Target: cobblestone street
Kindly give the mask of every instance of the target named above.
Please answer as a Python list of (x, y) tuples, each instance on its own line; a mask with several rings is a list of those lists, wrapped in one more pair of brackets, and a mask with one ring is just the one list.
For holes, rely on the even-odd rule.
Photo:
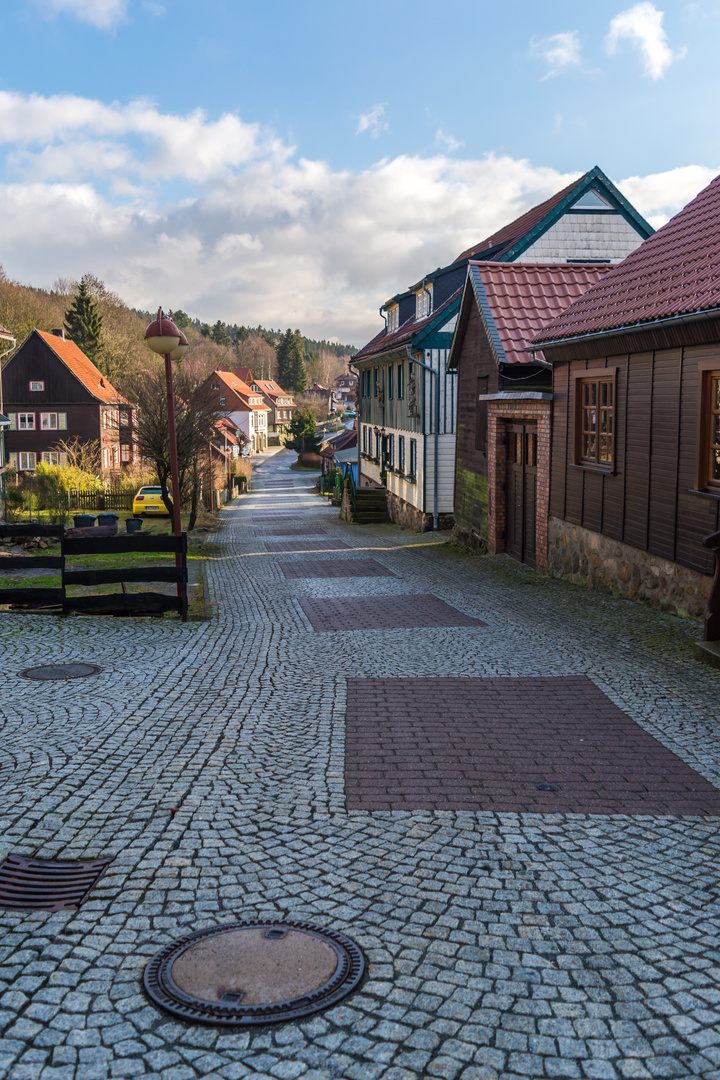
[[(467, 556), (435, 537), (384, 526), (347, 525), (311, 488), (316, 475), (289, 469), (295, 455), (282, 450), (255, 471), (252, 490), (222, 511), (226, 529), (208, 542), (207, 578), (213, 617), (203, 622), (0, 614), (5, 676), (1, 708), (2, 852), (50, 858), (115, 860), (78, 912), (0, 913), (0, 1074), (14, 1080), (102, 1080), (119, 1077), (309, 1080), (514, 1080), (518, 1078), (720, 1078), (720, 790), (719, 672), (692, 659), (699, 625), (539, 576), (509, 558)], [(143, 968), (160, 947), (194, 930), (243, 919), (303, 920), (338, 930), (355, 940), (369, 961), (366, 981), (343, 1002), (307, 1020), (241, 1031), (183, 1024), (153, 1005), (142, 991)], [(30, 683), (18, 673), (33, 664), (96, 663), (102, 673), (66, 682)]]

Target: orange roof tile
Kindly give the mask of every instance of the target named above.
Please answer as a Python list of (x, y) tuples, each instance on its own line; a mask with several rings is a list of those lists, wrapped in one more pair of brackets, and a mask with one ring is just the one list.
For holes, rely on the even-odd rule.
[(35, 331), (55, 353), (93, 396), (106, 403), (114, 403), (127, 401), (112, 385), (109, 381), (80, 349), (74, 342), (48, 332)]

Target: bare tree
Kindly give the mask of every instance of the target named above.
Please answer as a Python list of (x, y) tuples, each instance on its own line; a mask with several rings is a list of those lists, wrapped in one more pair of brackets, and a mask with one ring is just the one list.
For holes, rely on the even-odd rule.
[[(183, 366), (174, 368), (174, 384), (178, 462), (181, 502), (190, 504), (191, 516), (189, 528), (193, 527), (197, 509), (200, 480), (203, 469), (202, 463), (219, 414), (214, 403), (215, 395), (210, 391), (208, 383)], [(136, 434), (140, 454), (154, 464), (167, 512), (172, 514), (171, 485), (171, 472), (168, 435), (168, 419), (164, 370), (159, 366), (137, 374), (124, 385), (125, 393), (138, 407), (138, 420)]]

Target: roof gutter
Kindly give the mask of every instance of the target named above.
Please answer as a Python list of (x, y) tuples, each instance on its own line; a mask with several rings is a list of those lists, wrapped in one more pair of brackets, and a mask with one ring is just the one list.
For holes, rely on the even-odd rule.
[(679, 315), (654, 320), (650, 322), (629, 324), (616, 328), (563, 338), (553, 339), (534, 343), (530, 346), (526, 346), (526, 351), (533, 352), (537, 350), (565, 346), (580, 342), (599, 340), (611, 337), (621, 336), (634, 332), (641, 332), (667, 326), (682, 325), (720, 316), (720, 306), (685, 315)]

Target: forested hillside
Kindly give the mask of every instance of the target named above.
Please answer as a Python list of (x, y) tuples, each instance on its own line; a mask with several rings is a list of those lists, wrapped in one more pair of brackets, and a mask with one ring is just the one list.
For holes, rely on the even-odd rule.
[[(65, 326), (67, 335), (72, 337), (120, 391), (139, 374), (152, 368), (156, 360), (143, 343), (145, 328), (156, 314), (132, 309), (100, 280), (88, 273), (80, 283), (67, 279), (58, 279), (50, 291), (12, 281), (0, 266), (0, 325), (11, 331), (19, 345), (33, 328), (48, 331)], [(276, 379), (282, 385), (278, 368), (278, 349), (282, 368), (284, 342), (293, 349), (292, 363), (283, 372), (294, 371), (295, 384), (283, 387), (299, 395), (315, 379), (326, 385), (347, 369), (348, 360), (355, 351), (354, 347), (304, 337), (299, 331), (284, 331), (217, 322), (211, 326), (179, 310), (170, 313), (192, 345), (183, 363), (197, 378), (217, 368), (249, 367), (256, 378)], [(83, 338), (82, 322), (95, 317), (94, 329), (87, 327)]]

